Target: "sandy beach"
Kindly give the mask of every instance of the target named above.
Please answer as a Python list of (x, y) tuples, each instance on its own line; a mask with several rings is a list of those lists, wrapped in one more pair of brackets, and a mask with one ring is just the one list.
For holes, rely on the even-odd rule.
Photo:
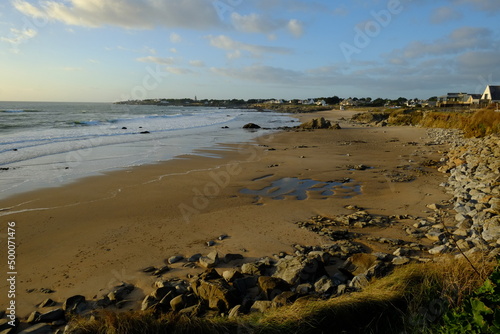
[[(345, 205), (357, 205), (376, 215), (408, 214), (417, 217), (426, 215), (426, 205), (449, 198), (439, 186), (446, 176), (434, 169), (422, 166), (422, 162), (432, 159), (439, 160), (445, 147), (425, 144), (430, 141), (426, 129), (410, 127), (366, 127), (346, 122), (354, 113), (350, 111), (330, 111), (297, 116), (303, 121), (322, 116), (341, 125), (342, 130), (288, 131), (262, 137), (243, 145), (224, 145), (203, 155), (181, 156), (174, 160), (88, 178), (63, 187), (30, 192), (0, 201), (1, 239), (6, 235), (7, 222), (16, 221), (17, 261), (17, 316), (26, 317), (40, 302), (49, 297), (60, 302), (71, 295), (100, 296), (124, 280), (138, 286), (133, 295), (138, 298), (150, 292), (155, 279), (141, 272), (143, 267), (163, 265), (168, 258), (175, 255), (187, 257), (197, 253), (206, 254), (216, 248), (221, 254), (236, 253), (244, 255), (246, 261), (282, 252), (292, 252), (292, 244), (319, 245), (329, 241), (294, 224), (316, 215), (329, 216), (347, 213)], [(258, 190), (284, 178), (309, 179), (324, 182), (351, 179), (348, 183), (333, 189), (334, 195), (326, 196), (318, 191), (308, 191), (303, 200), (287, 197), (280, 199), (243, 194), (241, 189)], [(375, 250), (382, 246), (365, 240), (370, 235), (409, 239), (400, 225), (386, 228), (366, 228), (359, 240), (365, 247)], [(189, 273), (201, 272), (202, 268), (188, 269), (180, 261), (164, 277), (184, 277)], [(413, 182), (392, 182), (404, 176), (416, 177)], [(7, 284), (2, 280), (0, 294), (6, 295)], [(0, 252), (0, 259), (6, 259), (6, 246)], [(43, 288), (54, 290), (50, 295), (39, 291)], [(206, 243), (211, 240), (217, 242), (211, 248)], [(223, 241), (216, 238), (221, 235), (228, 235)], [(361, 164), (368, 168), (353, 169)]]

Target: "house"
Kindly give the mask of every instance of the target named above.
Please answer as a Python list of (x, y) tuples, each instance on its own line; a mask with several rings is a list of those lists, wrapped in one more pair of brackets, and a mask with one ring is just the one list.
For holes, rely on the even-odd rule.
[(308, 100), (303, 100), (302, 103), (304, 105), (313, 105), (315, 104), (315, 100), (313, 99), (306, 99)]
[[(437, 103), (437, 107), (461, 107), (470, 106), (473, 102), (474, 98), (473, 97), (474, 94), (461, 93), (463, 92), (459, 93), (448, 93), (447, 95), (439, 97)], [(477, 94), (476, 97), (477, 99)]]
[(339, 104), (343, 107), (356, 106), (358, 105), (358, 102), (353, 100), (352, 98), (349, 98), (344, 100)]
[(327, 106), (327, 104), (325, 100), (320, 100), (322, 101), (317, 101), (315, 104), (319, 106)]
[(496, 86), (488, 85), (485, 90), (481, 97), (481, 100), (486, 101), (490, 103), (496, 103), (500, 102), (500, 86)]

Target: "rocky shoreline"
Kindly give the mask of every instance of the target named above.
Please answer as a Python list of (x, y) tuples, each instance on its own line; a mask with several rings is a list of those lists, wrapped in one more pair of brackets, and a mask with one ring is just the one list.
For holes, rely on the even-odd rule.
[[(353, 213), (331, 217), (316, 216), (304, 221), (296, 222), (298, 226), (328, 238), (332, 242), (319, 246), (294, 245), (295, 253), (289, 254), (283, 252), (251, 262), (245, 262), (243, 254), (222, 254), (215, 250), (205, 255), (175, 256), (168, 259), (168, 264), (160, 268), (151, 266), (141, 269), (144, 275), (158, 276), (151, 293), (142, 298), (141, 309), (158, 315), (167, 312), (200, 317), (210, 317), (223, 316), (233, 318), (255, 312), (263, 312), (305, 299), (328, 299), (361, 290), (369, 284), (372, 278), (388, 275), (394, 267), (413, 262), (429, 262), (442, 253), (460, 256), (478, 253), (496, 257), (500, 252), (500, 139), (497, 135), (478, 139), (464, 139), (458, 131), (451, 130), (429, 129), (430, 140), (426, 145), (449, 144), (449, 152), (444, 152), (441, 161), (430, 164), (444, 173), (449, 173), (448, 181), (442, 184), (450, 195), (450, 200), (442, 203), (431, 203), (427, 205), (428, 217), (414, 217), (406, 215), (376, 216), (354, 205), (346, 207)], [(48, 298), (38, 305), (39, 310), (32, 313), (27, 320), (15, 320), (21, 333), (78, 333), (70, 320), (76, 315), (99, 320), (99, 310), (106, 309), (117, 312), (129, 308), (139, 302), (130, 295), (137, 288), (128, 282), (124, 282), (100, 297), (72, 296), (60, 304)], [(367, 227), (401, 226), (412, 242), (391, 238), (369, 237), (365, 241), (389, 245), (392, 252), (373, 252), (359, 240), (361, 231)], [(165, 279), (161, 276), (170, 270), (169, 264), (184, 262), (186, 266), (201, 267), (205, 272), (185, 278)], [(0, 323), (0, 333), (16, 333), (17, 328), (13, 328), (6, 323)], [(220, 237), (222, 243), (226, 236)]]

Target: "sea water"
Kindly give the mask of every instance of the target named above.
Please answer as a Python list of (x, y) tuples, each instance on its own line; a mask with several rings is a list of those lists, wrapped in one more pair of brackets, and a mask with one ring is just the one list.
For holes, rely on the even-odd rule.
[(215, 148), (218, 144), (246, 142), (260, 135), (265, 134), (267, 130), (251, 131), (243, 130), (242, 125), (252, 122), (266, 128), (275, 128), (295, 125), (293, 118), (280, 113), (206, 107), (161, 106), (151, 105), (123, 105), (100, 103), (48, 103), (26, 102), (0, 102), (0, 199), (10, 195), (44, 187), (59, 186), (83, 177), (100, 174), (109, 171), (168, 160), (180, 155), (193, 154), (196, 150)]

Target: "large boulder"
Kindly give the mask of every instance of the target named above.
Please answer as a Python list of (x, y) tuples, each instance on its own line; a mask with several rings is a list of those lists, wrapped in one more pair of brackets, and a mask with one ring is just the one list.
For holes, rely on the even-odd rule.
[(258, 125), (253, 123), (247, 123), (249, 124), (245, 124), (243, 127), (243, 129), (258, 129), (262, 128)]
[(492, 241), (500, 239), (500, 216), (495, 216), (491, 218), (484, 221), (482, 236), (485, 241)]
[(290, 291), (290, 286), (287, 282), (280, 278), (275, 277), (263, 276), (258, 277), (258, 284), (260, 289), (268, 300), (272, 300), (276, 296), (286, 291)]
[(372, 254), (363, 253), (359, 253), (353, 255), (347, 259), (344, 263), (338, 270), (351, 277), (367, 272), (375, 263), (377, 261), (377, 257)]
[(313, 119), (307, 122), (300, 125), (299, 128), (306, 129), (340, 129), (340, 126), (337, 124), (332, 125), (332, 124), (329, 120), (325, 120), (325, 119), (326, 118), (322, 117), (318, 119)]
[(309, 282), (315, 282), (317, 278), (327, 274), (326, 273), (323, 263), (316, 258), (308, 258), (302, 256), (282, 259), (276, 264), (276, 271), (273, 276), (282, 279), (291, 285)]
[(232, 287), (223, 279), (218, 279), (209, 281), (201, 280), (194, 281), (191, 286), (194, 293), (201, 299), (205, 301), (210, 309), (215, 309), (221, 312), (226, 312), (235, 306), (239, 304), (239, 299), (236, 290)]

